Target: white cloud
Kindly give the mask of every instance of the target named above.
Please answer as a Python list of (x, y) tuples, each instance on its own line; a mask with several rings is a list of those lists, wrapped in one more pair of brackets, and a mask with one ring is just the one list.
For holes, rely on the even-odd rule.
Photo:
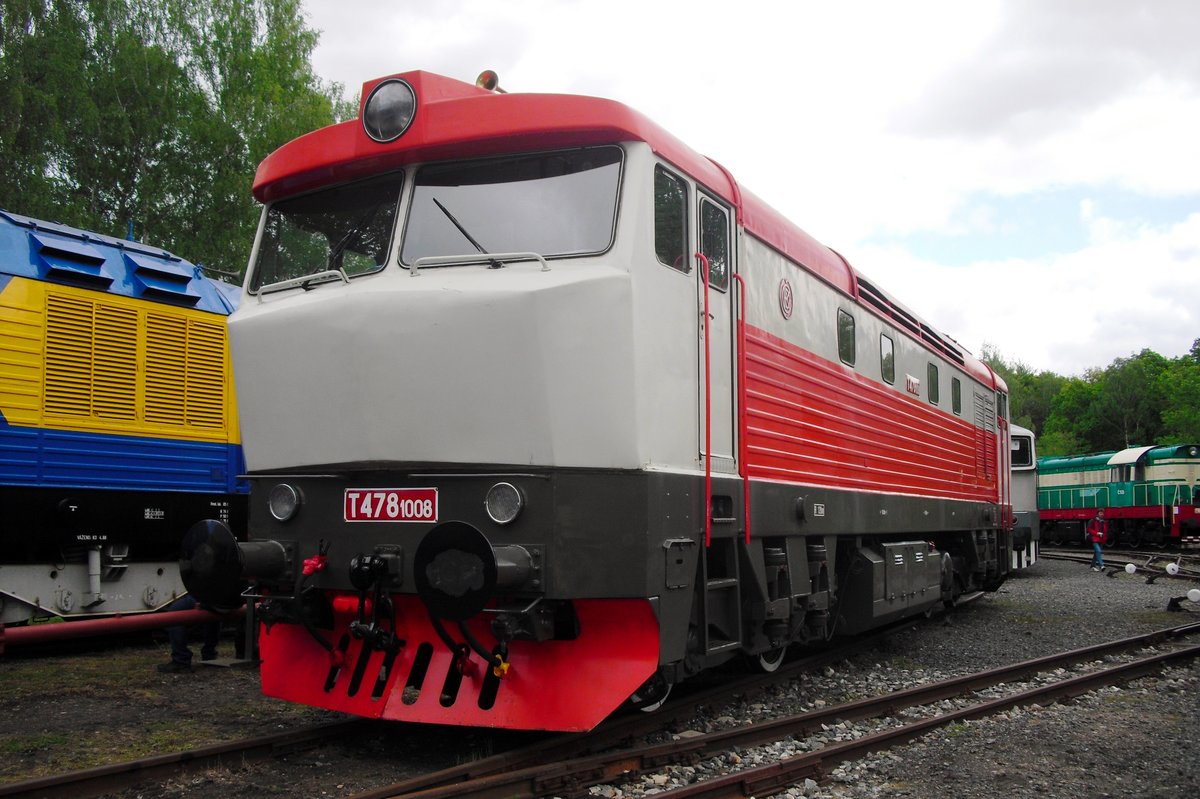
[(1186, 353), (1200, 331), (1200, 212), (1181, 223), (1164, 228), (1126, 229), (1117, 221), (1100, 217), (1091, 219), (1094, 240), (1080, 251), (1045, 259), (985, 261), (954, 269), (919, 259), (897, 248), (867, 247), (846, 252), (847, 257), (886, 290), (902, 299), (928, 321), (978, 355), (985, 343), (994, 346), (1008, 361), (1019, 361), (1033, 368), (1077, 375), (1148, 348), (1170, 358)]
[[(1074, 374), (1150, 346), (1169, 358), (1184, 353), (1200, 332), (1197, 315), (1183, 306), (1200, 273), (1195, 216), (1189, 219), (1120, 218), (1101, 203), (1065, 210), (1061, 225), (1087, 223), (1090, 240), (1077, 251), (1014, 262), (991, 248), (1016, 228), (989, 196), (1010, 203), (1068, 189), (1088, 198), (1123, 190), (1129, 196), (1200, 198), (1200, 50), (1194, 43), (1200, 8), (1193, 0), (989, 0), (966, 3), (956, 0), (813, 2), (635, 2), (631, 0), (527, 0), (381, 4), (372, 0), (305, 0), (312, 25), (324, 32), (313, 63), (323, 79), (341, 81), (352, 96), (365, 79), (419, 68), (470, 81), (484, 68), (496, 69), (506, 90), (595, 94), (627, 103), (724, 165), (746, 186), (879, 281), (906, 304), (977, 351), (984, 340), (1033, 367)], [(962, 237), (980, 248), (968, 268), (932, 263), (909, 251), (867, 245), (870, 240), (900, 242), (915, 234)]]

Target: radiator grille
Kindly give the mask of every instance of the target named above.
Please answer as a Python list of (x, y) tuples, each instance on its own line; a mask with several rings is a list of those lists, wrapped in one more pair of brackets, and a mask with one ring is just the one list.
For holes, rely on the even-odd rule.
[(100, 421), (115, 420), (152, 426), (216, 431), (225, 430), (227, 353), (223, 321), (209, 322), (188, 317), (52, 293), (47, 296), (45, 360), (45, 408), (47, 414)]

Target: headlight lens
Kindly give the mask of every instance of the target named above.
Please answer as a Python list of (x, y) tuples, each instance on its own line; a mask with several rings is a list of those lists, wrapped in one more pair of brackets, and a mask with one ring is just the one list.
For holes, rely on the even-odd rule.
[(485, 507), (490, 518), (498, 524), (508, 524), (515, 520), (523, 508), (524, 500), (520, 490), (515, 486), (505, 481), (494, 485), (489, 489), (485, 501)]
[(364, 106), (362, 123), (365, 131), (371, 139), (383, 143), (393, 141), (405, 132), (415, 116), (416, 106), (415, 92), (407, 82), (397, 79), (392, 79), (379, 84), (373, 89)]
[(286, 522), (297, 514), (302, 501), (302, 497), (298, 489), (286, 483), (274, 485), (268, 496), (268, 505), (271, 515), (279, 521)]

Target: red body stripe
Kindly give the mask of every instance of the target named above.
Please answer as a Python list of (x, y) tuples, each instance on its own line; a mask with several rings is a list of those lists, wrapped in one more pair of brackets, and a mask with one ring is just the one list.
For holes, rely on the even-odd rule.
[(996, 435), (923, 401), (906, 396), (759, 329), (747, 329), (747, 446), (751, 476), (854, 490), (866, 490), (964, 500), (997, 502), (999, 486), (996, 477)]

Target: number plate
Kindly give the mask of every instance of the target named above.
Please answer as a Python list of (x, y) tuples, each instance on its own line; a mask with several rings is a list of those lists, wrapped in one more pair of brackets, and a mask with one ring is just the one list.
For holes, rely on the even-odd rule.
[(348, 522), (436, 522), (438, 518), (438, 489), (434, 488), (362, 489), (346, 489), (344, 493), (344, 519)]

